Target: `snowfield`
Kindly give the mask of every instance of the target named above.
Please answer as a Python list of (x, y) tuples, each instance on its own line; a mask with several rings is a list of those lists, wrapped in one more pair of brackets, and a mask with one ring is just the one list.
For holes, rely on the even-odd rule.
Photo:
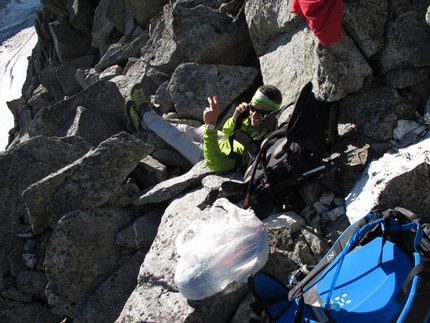
[(18, 1), (13, 0), (0, 10), (0, 114), (0, 151), (4, 151), (8, 141), (8, 135), (9, 131), (14, 125), (14, 119), (12, 114), (8, 107), (6, 102), (21, 98), (21, 90), (27, 74), (28, 58), (31, 54), (32, 50), (37, 42), (37, 35), (33, 26), (35, 17), (35, 12), (42, 7), (39, 0)]

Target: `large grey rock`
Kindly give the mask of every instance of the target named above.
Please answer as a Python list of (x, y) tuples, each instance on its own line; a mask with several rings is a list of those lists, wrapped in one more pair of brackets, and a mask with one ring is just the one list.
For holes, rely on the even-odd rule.
[(399, 69), (391, 71), (386, 73), (384, 77), (384, 82), (388, 85), (392, 86), (394, 88), (398, 89), (402, 89), (419, 84), (425, 83), (429, 77), (430, 69), (426, 68), (414, 68), (410, 69), (406, 68), (404, 69)]
[(266, 229), (273, 228), (285, 227), (289, 227), (292, 233), (300, 231), (302, 226), (306, 225), (305, 220), (295, 213), (296, 212), (291, 211), (289, 212), (281, 213), (277, 213), (273, 214), (264, 220), (265, 225)]
[(412, 120), (398, 120), (397, 125), (393, 132), (393, 139), (396, 140), (401, 140), (404, 136), (413, 131), (416, 132), (417, 130), (420, 131), (420, 125), (416, 122)]
[(135, 198), (134, 204), (139, 205), (168, 201), (185, 191), (188, 191), (200, 185), (202, 178), (214, 172), (206, 166), (206, 161), (202, 161), (193, 166), (193, 168), (182, 176), (169, 179), (154, 186), (146, 189), (138, 193)]
[(124, 98), (122, 97), (115, 84), (108, 81), (98, 81), (86, 89), (67, 99), (45, 108), (40, 111), (35, 117), (30, 124), (28, 133), (31, 138), (38, 135), (51, 136), (66, 136), (67, 132), (76, 116), (76, 108), (79, 106), (122, 119), (124, 116)]
[(51, 105), (55, 103), (54, 100), (53, 96), (50, 90), (49, 90), (41, 84), (34, 91), (32, 97), (28, 100), (27, 104), (32, 107), (34, 115), (38, 113), (37, 112), (43, 108)]
[(84, 210), (75, 210), (63, 215), (50, 239), (45, 258), (44, 264), (48, 281), (46, 288), (46, 294), (50, 308), (55, 313), (71, 317), (75, 316), (88, 298), (112, 273), (120, 267), (121, 255), (120, 247), (114, 243), (116, 234), (130, 222), (131, 218), (124, 210), (112, 208), (97, 208)]
[(208, 6), (198, 5), (191, 7), (185, 2), (177, 2), (164, 7), (163, 15), (155, 30), (153, 35), (142, 49), (141, 55), (143, 60), (149, 64), (169, 74), (180, 64), (187, 61), (191, 61), (200, 64), (227, 64), (242, 65), (252, 51), (252, 46), (249, 40), (245, 20), (234, 22), (226, 15)]
[(95, 70), (99, 72), (102, 71), (108, 67), (117, 64), (123, 64), (127, 62), (130, 57), (139, 57), (142, 48), (148, 40), (148, 33), (144, 33), (139, 36), (124, 44), (119, 43), (112, 45), (109, 49), (95, 66)]
[(105, 80), (109, 80), (123, 73), (123, 69), (121, 66), (117, 65), (114, 65), (107, 68), (101, 73), (99, 74), (99, 78)]
[(384, 41), (384, 28), (388, 13), (388, 2), (385, 0), (375, 2), (370, 0), (359, 0), (361, 1), (345, 2), (343, 8), (343, 15), (342, 24), (350, 37), (352, 38), (363, 53), (367, 60), (382, 48)]
[(125, 0), (125, 4), (128, 9), (132, 12), (139, 25), (143, 28), (145, 28), (149, 21), (155, 16), (162, 10), (163, 6), (169, 2), (168, 0), (151, 0), (143, 2), (139, 0)]
[(91, 1), (81, 0), (67, 0), (66, 9), (69, 15), (69, 20), (74, 27), (79, 30), (85, 33), (86, 35), (91, 36), (92, 27), (93, 21), (93, 10)]
[(131, 175), (139, 186), (139, 187), (146, 188), (157, 184), (167, 179), (168, 175), (166, 166), (161, 163), (157, 160), (151, 156), (147, 156), (138, 163), (136, 168)]
[[(53, 39), (55, 48), (59, 59), (62, 64), (73, 59), (74, 58), (86, 55), (90, 51), (91, 47), (91, 39), (86, 34), (81, 31), (76, 29), (72, 26), (68, 20), (63, 19), (61, 20), (55, 21), (49, 24), (50, 29)], [(77, 43), (80, 46), (76, 46)]]
[(47, 228), (47, 224), (53, 229), (63, 214), (76, 209), (87, 209), (102, 206), (119, 188), (141, 159), (153, 149), (127, 133), (123, 132), (103, 142), (95, 149), (58, 172), (53, 173), (26, 189), (24, 196), (30, 215), (33, 231), (39, 232)]
[(13, 135), (13, 139), (9, 140), (8, 148), (12, 147), (16, 145), (20, 142), (22, 137), (26, 136), (26, 133), (29, 127), (32, 120), (32, 111), (31, 107), (23, 102), (22, 101), (19, 105), (18, 112), (18, 118), (16, 119), (17, 125), (17, 127), (15, 127), (15, 132)]
[(93, 84), (99, 80), (100, 73), (96, 72), (94, 68), (80, 68), (76, 70), (75, 75), (76, 80), (83, 89), (86, 89), (89, 85)]
[(415, 6), (411, 6), (406, 10), (402, 10), (398, 7), (392, 8), (393, 12), (387, 25), (385, 31), (385, 40), (384, 45), (380, 52), (376, 55), (375, 60), (378, 71), (382, 76), (388, 72), (403, 68), (420, 68), (429, 66), (430, 54), (430, 43), (421, 40), (430, 38), (430, 30), (424, 19), (425, 11), (429, 5), (424, 2), (420, 2)]
[(63, 18), (67, 17), (67, 13), (64, 6), (61, 5), (62, 3), (65, 4), (65, 1), (61, 1), (49, 0), (41, 0), (41, 2), (44, 6), (44, 7), (48, 9), (51, 13)]
[(108, 3), (106, 10), (106, 17), (115, 27), (120, 33), (125, 34), (125, 27), (127, 23), (127, 20), (131, 18), (132, 20), (132, 17), (128, 17), (129, 10), (126, 8), (124, 0), (120, 0), (122, 1), (112, 1)]
[(153, 102), (154, 106), (156, 106), (159, 111), (160, 114), (163, 114), (168, 113), (174, 110), (173, 107), (173, 103), (168, 90), (167, 89), (169, 81), (165, 81), (167, 82), (162, 83), (157, 90), (151, 101)]
[(122, 259), (120, 268), (104, 281), (88, 299), (83, 307), (81, 307), (78, 314), (73, 318), (74, 322), (88, 322), (99, 323), (114, 322), (118, 317), (131, 293), (135, 287), (140, 267), (148, 250), (145, 248), (140, 250), (133, 255), (130, 255), (128, 259)]
[(99, 78), (105, 80), (109, 80), (123, 73), (123, 69), (121, 66), (117, 65), (114, 65), (107, 68), (101, 73), (99, 74)]
[(166, 165), (170, 165), (177, 166), (185, 170), (189, 170), (191, 169), (193, 165), (181, 154), (177, 151), (172, 148), (173, 149), (165, 149), (161, 148), (163, 149), (158, 149), (153, 152), (152, 156), (156, 159), (160, 161), (162, 163)]
[(138, 59), (130, 64), (132, 66), (127, 66), (124, 71), (123, 74), (113, 78), (110, 81), (116, 84), (120, 92), (126, 101), (131, 99), (131, 89), (135, 84), (140, 83), (142, 86), (146, 95), (148, 98), (153, 94), (154, 94), (159, 86), (168, 80), (168, 76), (161, 71), (151, 66), (142, 59)]
[(137, 219), (130, 225), (125, 228), (117, 234), (116, 239), (116, 244), (123, 247), (130, 248), (137, 250), (144, 248), (149, 248), (157, 234), (161, 218), (165, 210), (161, 210), (157, 209), (143, 215)]
[(149, 39), (141, 51), (141, 57), (144, 62), (166, 73), (171, 74), (178, 65), (186, 61), (185, 55), (180, 51), (174, 38), (173, 29), (173, 21), (172, 12), (174, 7), (171, 5), (166, 5), (163, 9), (163, 14), (154, 30), (153, 34)]
[(63, 316), (54, 313), (40, 303), (34, 302), (26, 304), (21, 302), (9, 302), (0, 297), (0, 308), (3, 308), (0, 312), (0, 320), (3, 322), (16, 322), (17, 318), (23, 323), (29, 323), (37, 321), (40, 322), (55, 322), (63, 320)]
[(21, 271), (17, 277), (17, 286), (20, 291), (33, 295), (39, 299), (43, 299), (46, 300), (45, 291), (46, 286), (47, 282), (46, 276), (44, 272), (33, 270), (29, 271)]
[(107, 207), (111, 207), (126, 208), (130, 206), (133, 202), (134, 197), (140, 190), (138, 186), (134, 183), (130, 181), (131, 182), (124, 183), (114, 194), (110, 196), (109, 200), (102, 206)]
[(99, 145), (103, 141), (122, 131), (126, 130), (122, 120), (116, 117), (102, 113), (96, 110), (90, 110), (78, 105), (75, 118), (67, 132), (67, 136), (79, 136), (85, 139), (95, 147)]
[(167, 149), (171, 150), (174, 149), (161, 138), (158, 135), (151, 131), (145, 130), (135, 132), (131, 134), (138, 139), (143, 141), (154, 148), (154, 151), (161, 149)]
[[(200, 64), (206, 64), (217, 63), (222, 64), (227, 62), (222, 60), (228, 60), (230, 64), (241, 64), (247, 56), (246, 53), (242, 53), (237, 46), (249, 37), (246, 23), (243, 19), (234, 23), (229, 17), (215, 9), (202, 5), (198, 5), (194, 7), (189, 7), (183, 3), (177, 2), (174, 6), (173, 13), (173, 37), (180, 51), (185, 54), (188, 60)], [(233, 49), (235, 61), (222, 56)], [(251, 45), (247, 48), (251, 49)]]
[(73, 95), (79, 92), (82, 88), (75, 78), (76, 71), (80, 68), (89, 68), (93, 65), (94, 55), (87, 55), (80, 57), (74, 58), (67, 62), (62, 64), (57, 70), (57, 74), (58, 80), (62, 88), (64, 95), (69, 96)]
[[(53, 20), (50, 18), (52, 13), (46, 8), (48, 7), (43, 6), (41, 10), (36, 12), (35, 27), (35, 29), (38, 35), (42, 41), (46, 41), (50, 43), (52, 42), (52, 37), (50, 31), (49, 24)], [(53, 53), (52, 48), (52, 43), (50, 47), (47, 51)], [(42, 49), (39, 43), (39, 47), (37, 44), (36, 47), (39, 51)]]
[(101, 0), (98, 5), (94, 13), (94, 17), (92, 31), (92, 40), (91, 45), (96, 48), (102, 45), (108, 38), (113, 31), (114, 31), (115, 27), (114, 23), (107, 18), (107, 12), (111, 6), (117, 9), (119, 7), (123, 9), (124, 2), (122, 1), (105, 0)]
[(200, 65), (193, 63), (187, 63), (178, 66), (171, 78), (168, 87), (171, 96), (175, 106), (176, 111), (184, 118), (190, 118), (202, 121), (203, 117), (203, 110), (208, 104), (207, 100), (208, 96), (217, 96), (220, 103), (220, 114), (241, 94), (251, 86), (258, 74), (257, 68), (225, 65)]
[(344, 99), (340, 105), (340, 114), (338, 120), (338, 131), (340, 136), (344, 136), (356, 132), (358, 132), (369, 137), (373, 141), (387, 141), (391, 138), (398, 119), (404, 119), (413, 118), (413, 114), (416, 108), (411, 101), (406, 99), (395, 90), (386, 86), (379, 88), (374, 88), (351, 95)]
[(39, 81), (45, 88), (50, 89), (53, 84), (57, 83), (59, 84), (58, 78), (57, 75), (57, 69), (60, 67), (56, 65), (57, 66), (51, 66), (47, 67), (40, 71), (39, 72), (38, 79)]
[(353, 223), (366, 215), (373, 207), (378, 206), (382, 209), (399, 206), (427, 216), (430, 205), (430, 181), (428, 175), (429, 169), (430, 139), (427, 139), (393, 154), (387, 153), (380, 159), (369, 164), (361, 179), (356, 184), (346, 198), (346, 213), (350, 222)]
[(117, 76), (122, 74), (124, 71), (124, 70), (121, 66), (117, 65), (113, 65), (113, 66), (107, 68), (102, 72), (99, 75), (100, 80), (107, 80), (107, 81)]
[(9, 110), (12, 114), (14, 118), (18, 118), (18, 113), (19, 105), (20, 105), (22, 101), (21, 97), (20, 99), (15, 99), (10, 101), (6, 101), (7, 106)]
[(359, 179), (364, 171), (368, 163), (372, 160), (381, 157), (387, 150), (391, 148), (389, 142), (381, 143), (381, 148), (375, 147), (377, 144), (372, 143), (370, 139), (366, 135), (358, 134), (346, 136), (347, 139), (341, 141), (333, 147), (333, 151), (335, 151), (342, 154), (344, 162), (342, 166), (343, 171), (341, 177), (341, 189), (343, 196), (348, 195), (352, 188)]
[(52, 172), (60, 169), (80, 158), (86, 153), (89, 146), (86, 149), (77, 145), (70, 144), (61, 140), (48, 138), (39, 136), (32, 139), (27, 142), (0, 153), (0, 185), (2, 188), (2, 193), (0, 196), (0, 217), (2, 225), (0, 228), (0, 268), (1, 272), (0, 279), (0, 288), (4, 288), (7, 280), (8, 264), (6, 257), (9, 252), (19, 241), (17, 235), (26, 231), (29, 227), (27, 211), (24, 204), (21, 195), (26, 188)]
[[(312, 81), (315, 95), (318, 99), (332, 102), (340, 100), (349, 94), (355, 92), (361, 88), (366, 77), (372, 74), (372, 70), (361, 53), (346, 33), (342, 33), (342, 41), (326, 47), (319, 46), (319, 42), (303, 22), (295, 33), (284, 33), (273, 41), (269, 45), (266, 53), (260, 57), (261, 73), (265, 84), (271, 84), (279, 88), (283, 95), (283, 103), (287, 104), (295, 101), (298, 94), (302, 88), (308, 81)], [(308, 63), (304, 64), (305, 59)]]
[(248, 26), (250, 37), (256, 53), (259, 56), (264, 55), (269, 44), (283, 32), (293, 32), (303, 20), (301, 17), (290, 13), (290, 1), (274, 0), (270, 1), (270, 5), (267, 5), (267, 0), (253, 0), (251, 1), (246, 1), (245, 10), (245, 15)]

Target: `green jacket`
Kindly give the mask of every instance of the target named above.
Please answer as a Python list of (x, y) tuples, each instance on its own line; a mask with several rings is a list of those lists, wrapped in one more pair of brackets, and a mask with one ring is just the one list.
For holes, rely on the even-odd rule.
[[(224, 171), (233, 169), (235, 165), (235, 159), (229, 158), (228, 155), (231, 151), (230, 144), (228, 139), (234, 129), (235, 125), (233, 118), (229, 118), (224, 124), (222, 131), (223, 135), (227, 139), (219, 141), (218, 138), (218, 132), (215, 128), (214, 130), (205, 129), (203, 137), (204, 141), (204, 156), (207, 165), (211, 170), (218, 171)], [(249, 160), (249, 156), (244, 146), (234, 140), (233, 145), (234, 151), (242, 156), (242, 161), (240, 168), (246, 166)], [(260, 134), (262, 130), (256, 129), (249, 125), (249, 119), (245, 119), (242, 124), (241, 129), (245, 131), (254, 138)]]

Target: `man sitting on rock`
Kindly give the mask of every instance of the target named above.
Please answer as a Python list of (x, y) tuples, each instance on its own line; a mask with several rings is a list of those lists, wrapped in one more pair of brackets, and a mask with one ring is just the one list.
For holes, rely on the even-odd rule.
[[(145, 129), (153, 131), (165, 141), (177, 150), (194, 165), (205, 158), (208, 167), (212, 170), (217, 171), (231, 170), (235, 168), (236, 160), (228, 156), (231, 150), (228, 138), (234, 130), (235, 124), (240, 114), (249, 108), (249, 116), (242, 121), (241, 129), (246, 131), (253, 139), (262, 134), (269, 135), (265, 132), (267, 124), (267, 117), (270, 112), (281, 109), (282, 95), (276, 87), (268, 85), (261, 85), (252, 98), (250, 103), (243, 102), (237, 106), (232, 117), (227, 120), (223, 126), (222, 133), (225, 139), (220, 140), (216, 127), (219, 109), (219, 103), (216, 96), (208, 97), (209, 106), (204, 109), (203, 116), (204, 125), (198, 128), (182, 124), (172, 124), (164, 119), (153, 110), (140, 84), (136, 84), (131, 90), (131, 100), (126, 103), (126, 114), (128, 118), (128, 127), (130, 131)], [(242, 156), (241, 166), (248, 164), (249, 157), (244, 146), (238, 143), (234, 143), (234, 152)]]

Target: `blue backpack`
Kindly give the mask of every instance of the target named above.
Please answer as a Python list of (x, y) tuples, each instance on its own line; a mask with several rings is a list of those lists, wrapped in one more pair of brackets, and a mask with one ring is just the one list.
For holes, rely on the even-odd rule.
[(285, 284), (268, 273), (259, 272), (248, 278), (248, 284), (254, 300), (251, 306), (253, 313), (250, 322), (346, 322), (351, 323), (374, 322), (430, 322), (430, 240), (428, 236), (430, 228), (430, 218), (423, 217), (399, 207), (382, 212), (373, 211), (363, 218), (346, 229), (322, 260), (300, 281), (294, 286)]

